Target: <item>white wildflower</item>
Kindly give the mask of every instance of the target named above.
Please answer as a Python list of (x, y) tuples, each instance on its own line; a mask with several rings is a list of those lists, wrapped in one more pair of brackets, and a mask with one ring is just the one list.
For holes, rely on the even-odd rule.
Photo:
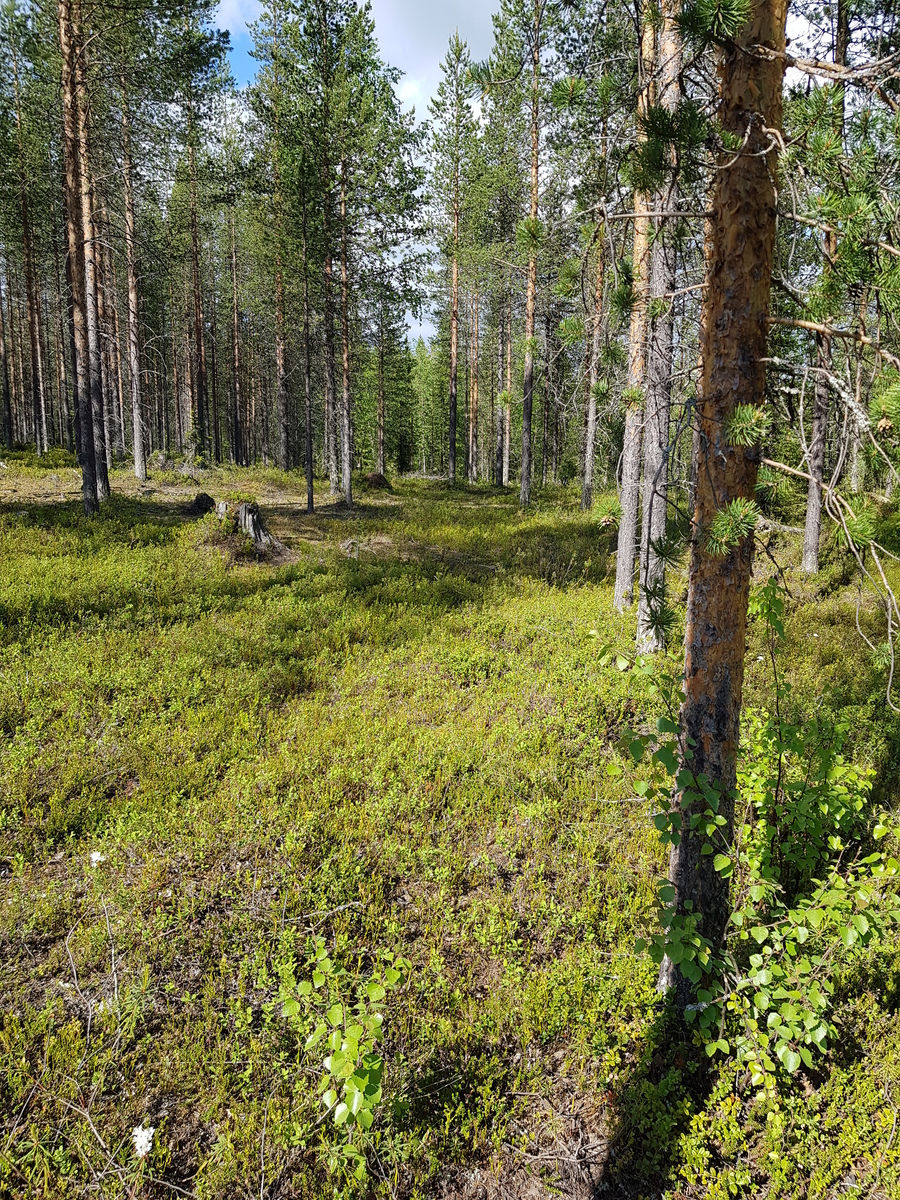
[(97, 850), (90, 853), (90, 862), (92, 867), (95, 867), (105, 861), (105, 856)]
[(152, 1146), (155, 1127), (145, 1127), (141, 1124), (133, 1129), (132, 1134), (135, 1149), (135, 1153), (138, 1158), (145, 1158), (150, 1152)]

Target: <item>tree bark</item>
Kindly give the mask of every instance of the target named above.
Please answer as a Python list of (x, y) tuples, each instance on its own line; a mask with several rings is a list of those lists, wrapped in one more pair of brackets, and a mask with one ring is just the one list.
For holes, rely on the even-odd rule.
[(36, 450), (38, 457), (48, 448), (43, 360), (41, 348), (39, 284), (36, 279), (32, 238), (21, 112), (17, 55), (13, 52), (11, 59), (13, 70), (20, 208), (26, 293), (27, 317), (31, 363), (31, 384)]
[(379, 297), (379, 304), (378, 369), (377, 386), (377, 429), (376, 470), (378, 474), (385, 476), (385, 391), (384, 368), (384, 304), (383, 297)]
[[(729, 852), (733, 841), (734, 799), (753, 541), (748, 535), (721, 557), (710, 553), (705, 539), (716, 514), (736, 499), (754, 499), (760, 448), (731, 446), (726, 433), (736, 406), (764, 404), (766, 338), (775, 237), (777, 152), (769, 131), (781, 128), (783, 65), (787, 0), (758, 0), (737, 42), (720, 51), (718, 120), (741, 145), (740, 152), (727, 152), (716, 176), (701, 339), (701, 370), (697, 411), (696, 488), (685, 634), (684, 697), (680, 715), (682, 768), (697, 777), (703, 774), (719, 795), (718, 812), (725, 819), (713, 848)], [(729, 882), (717, 872), (702, 824), (692, 829), (691, 818), (706, 809), (706, 800), (681, 791), (682, 836), (670, 853), (669, 877), (676, 890), (676, 912), (699, 917), (699, 930), (716, 952), (721, 948), (729, 916)], [(691, 1000), (693, 987), (678, 967), (664, 960), (660, 984), (675, 987), (677, 1003), (682, 1010)], [(770, 60), (748, 52), (758, 44), (775, 52)]]
[(2, 290), (0, 290), (0, 386), (2, 386), (2, 411), (4, 446), (10, 450), (14, 447), (13, 429), (9, 374), (6, 347), (5, 326), (3, 312), (3, 299)]
[(232, 354), (233, 388), (234, 458), (238, 465), (249, 465), (246, 449), (246, 442), (242, 427), (241, 366), (240, 355), (240, 335), (237, 276), (235, 218), (234, 204), (230, 210), (230, 250), (232, 293)]
[(458, 259), (459, 225), (459, 184), (458, 165), (454, 183), (453, 239), (454, 247), (451, 269), (450, 365), (449, 408), (448, 482), (452, 485), (456, 482), (456, 443), (457, 439), (458, 401), (457, 393), (458, 383), (459, 266)]
[[(808, 574), (817, 574), (819, 569), (819, 544), (821, 536), (823, 486), (830, 393), (827, 383), (820, 371), (816, 379), (813, 416), (808, 458), (809, 479), (801, 570)], [(847, 0), (838, 0), (833, 57), (836, 65), (845, 66), (849, 44), (849, 13)], [(827, 335), (816, 335), (817, 365), (823, 371), (830, 371), (832, 363), (832, 339)], [(826, 260), (833, 263), (837, 253), (837, 236), (832, 228), (826, 234)], [(841, 138), (843, 139), (844, 119), (844, 86), (840, 82), (837, 86)], [(829, 316), (824, 323), (832, 323)]]
[(545, 489), (548, 479), (549, 417), (551, 398), (552, 359), (551, 336), (551, 318), (549, 308), (545, 314), (545, 368), (543, 394), (543, 406), (541, 450), (541, 486)]
[(599, 380), (602, 343), (602, 312), (603, 284), (605, 265), (604, 234), (602, 226), (598, 232), (598, 244), (596, 264), (590, 364), (588, 380), (586, 415), (584, 434), (583, 469), (581, 507), (582, 511), (588, 511), (592, 508), (597, 422), (597, 387)]
[(91, 395), (84, 254), (84, 233), (81, 226), (82, 208), (82, 182), (80, 176), (78, 90), (76, 62), (77, 50), (77, 11), (72, 0), (58, 0), (58, 21), (62, 62), (61, 71), (63, 118), (64, 183), (67, 247), (67, 273), (72, 304), (71, 308), (75, 407), (76, 442), (82, 474), (82, 495), (84, 511), (89, 516), (97, 511), (99, 501), (92, 400)]
[(125, 232), (127, 296), (129, 387), (131, 409), (134, 470), (138, 480), (146, 480), (147, 474), (142, 412), (139, 331), (139, 323), (136, 239), (136, 222), (131, 144), (131, 123), (129, 98), (124, 65), (119, 75), (122, 99), (123, 169), (123, 184), (125, 215)]
[(98, 498), (101, 502), (110, 495), (106, 448), (102, 358), (98, 310), (98, 287), (97, 241), (93, 207), (92, 180), (88, 135), (88, 106), (84, 36), (81, 18), (80, 0), (75, 0), (73, 7), (73, 28), (77, 37), (74, 56), (75, 98), (77, 117), (77, 141), (79, 165), (81, 234), (83, 270), (83, 287), (87, 349), (86, 391), (90, 399)]
[(340, 244), (341, 260), (341, 320), (342, 342), (342, 387), (341, 442), (342, 489), (347, 506), (352, 505), (352, 421), (350, 379), (349, 284), (347, 212), (346, 162), (342, 157), (340, 165), (340, 204), (341, 226)]
[(471, 484), (477, 483), (478, 471), (478, 355), (479, 333), (479, 294), (476, 286), (472, 302), (472, 316), (471, 373), (471, 386), (469, 412), (469, 464), (468, 479)]
[[(643, 428), (643, 409), (646, 363), (649, 268), (649, 203), (645, 192), (634, 192), (633, 272), (634, 298), (630, 321), (624, 441), (621, 464), (620, 495), (621, 515), (618, 533), (614, 605), (621, 612), (632, 604), (640, 494), (641, 447)], [(638, 99), (638, 113), (645, 116), (651, 102), (654, 58), (654, 29), (648, 13), (643, 13), (640, 50), (641, 86)]]
[(201, 457), (206, 457), (208, 450), (207, 378), (206, 352), (205, 347), (198, 207), (198, 186), (193, 114), (191, 114), (191, 124), (189, 152), (191, 264), (192, 274), (194, 331), (196, 408), (197, 430), (197, 448)]
[(312, 368), (310, 330), (310, 314), (308, 258), (307, 203), (305, 188), (305, 179), (301, 163), (300, 174), (300, 191), (302, 222), (303, 315), (304, 359), (305, 435), (305, 471), (307, 491), (307, 512), (311, 514), (314, 510), (313, 420), (312, 399)]
[(340, 491), (336, 423), (334, 330), (332, 237), (333, 229), (333, 202), (329, 146), (331, 134), (330, 121), (330, 103), (332, 82), (330, 45), (326, 20), (326, 6), (320, 2), (318, 8), (321, 49), (320, 64), (322, 92), (321, 115), (321, 143), (324, 253), (323, 262), (323, 310), (325, 373), (325, 455), (329, 477), (330, 492), (333, 497)]
[(520, 467), (520, 505), (524, 507), (530, 503), (532, 476), (532, 426), (534, 367), (534, 345), (537, 279), (537, 247), (536, 240), (539, 205), (539, 143), (540, 137), (539, 116), (540, 39), (543, 0), (535, 0), (532, 37), (531, 122), (531, 171), (530, 214), (533, 236), (529, 257), (526, 289), (525, 348), (523, 378), (522, 439), (522, 455)]
[[(824, 478), (826, 439), (829, 410), (829, 386), (821, 374), (816, 376), (813, 415), (807, 462), (810, 476), (808, 487), (803, 549), (801, 569), (806, 574), (817, 575), (819, 568), (819, 546), (821, 531), (823, 496), (822, 486)], [(817, 364), (825, 370), (830, 370), (832, 357), (831, 338), (826, 335), (816, 334)]]
[(503, 409), (503, 441), (501, 482), (503, 487), (508, 487), (510, 478), (511, 422), (512, 376), (512, 294), (510, 289), (508, 296), (507, 326), (506, 333), (506, 397)]
[(503, 485), (503, 456), (504, 434), (503, 407), (502, 399), (503, 393), (503, 345), (504, 333), (503, 308), (501, 303), (498, 321), (498, 345), (496, 391), (497, 397), (495, 424), (495, 441), (494, 454), (495, 460), (494, 481), (497, 486)]
[[(673, 311), (671, 295), (675, 283), (676, 255), (671, 230), (671, 217), (661, 215), (655, 218), (655, 231), (650, 253), (648, 339), (646, 371), (643, 484), (637, 643), (640, 652), (646, 653), (663, 649), (664, 635), (653, 617), (653, 601), (658, 601), (664, 582), (665, 564), (653, 547), (665, 536), (667, 515), (668, 446), (673, 342)], [(681, 38), (677, 23), (681, 8), (680, 0), (663, 0), (657, 57), (658, 103), (665, 110), (674, 113), (678, 105), (682, 55)], [(671, 214), (678, 209), (676, 162), (670, 162), (672, 173), (655, 198), (654, 207), (657, 214)]]

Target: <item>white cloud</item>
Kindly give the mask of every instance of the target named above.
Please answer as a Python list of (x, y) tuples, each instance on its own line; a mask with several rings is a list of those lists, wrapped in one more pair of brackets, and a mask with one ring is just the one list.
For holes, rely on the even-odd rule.
[(235, 39), (245, 33), (247, 25), (258, 18), (262, 9), (262, 5), (259, 0), (220, 0), (216, 14), (216, 23), (219, 28), (228, 29)]
[(404, 104), (415, 103), (421, 96), (421, 89), (419, 81), (411, 76), (407, 76), (400, 80), (397, 89), (397, 95), (399, 100)]

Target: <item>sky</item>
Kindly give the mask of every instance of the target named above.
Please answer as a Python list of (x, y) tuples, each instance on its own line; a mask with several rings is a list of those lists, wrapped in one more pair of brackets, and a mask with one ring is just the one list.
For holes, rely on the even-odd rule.
[[(407, 107), (415, 106), (418, 114), (425, 115), (428, 102), (440, 79), (440, 63), (445, 55), (450, 36), (456, 29), (468, 44), (473, 58), (480, 61), (490, 53), (492, 34), (492, 14), (499, 6), (499, 0), (371, 0), (377, 38), (383, 57), (390, 65), (400, 68), (405, 74), (398, 86), (399, 97)], [(231, 58), (233, 75), (239, 85), (249, 82), (254, 73), (255, 62), (250, 55), (251, 42), (245, 26), (258, 16), (262, 6), (258, 0), (222, 0), (218, 9), (218, 25), (230, 31), (233, 48)]]
[[(418, 117), (426, 116), (428, 103), (440, 80), (440, 64), (446, 54), (450, 36), (456, 29), (468, 45), (472, 58), (478, 62), (488, 57), (492, 43), (492, 15), (499, 7), (499, 0), (371, 0), (376, 35), (384, 61), (404, 72), (397, 88), (398, 96), (407, 109), (414, 107)], [(250, 53), (252, 43), (246, 26), (259, 16), (262, 6), (259, 0), (221, 0), (218, 9), (217, 25), (231, 32), (231, 66), (236, 82), (240, 87), (252, 79), (256, 64)], [(428, 340), (435, 330), (426, 313), (422, 322), (408, 316), (408, 336), (413, 344), (420, 334)]]

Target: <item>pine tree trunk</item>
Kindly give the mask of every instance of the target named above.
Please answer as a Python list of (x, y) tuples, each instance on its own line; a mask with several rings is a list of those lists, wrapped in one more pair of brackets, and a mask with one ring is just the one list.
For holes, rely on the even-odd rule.
[[(810, 478), (808, 486), (804, 541), (801, 569), (808, 574), (817, 574), (819, 569), (819, 548), (822, 518), (822, 485), (824, 481), (825, 456), (830, 394), (827, 383), (820, 372), (816, 378), (814, 405), (808, 460)], [(846, 65), (849, 42), (849, 14), (847, 0), (838, 0), (833, 57), (836, 64), (842, 66)], [(832, 363), (832, 342), (831, 337), (818, 335), (817, 340), (817, 365), (821, 372), (830, 371)], [(837, 237), (833, 230), (826, 232), (826, 252), (828, 261), (834, 262), (837, 252)], [(843, 139), (844, 111), (844, 84), (838, 84), (837, 89), (841, 138)]]
[(119, 75), (122, 96), (123, 174), (127, 292), (129, 389), (131, 407), (134, 471), (138, 480), (146, 480), (147, 474), (142, 414), (136, 239), (136, 223), (131, 145), (130, 108), (124, 67)]
[(31, 362), (31, 387), (36, 450), (38, 457), (48, 448), (47, 441), (43, 364), (40, 344), (39, 289), (35, 273), (24, 149), (19, 87), (18, 61), (14, 52), (10, 57), (13, 70), (20, 217), (22, 226), (22, 238), (28, 327)]
[(4, 445), (10, 451), (13, 447), (13, 428), (9, 373), (6, 346), (5, 329), (3, 310), (3, 299), (2, 290), (0, 290), (0, 387), (2, 387), (2, 412)]
[(504, 435), (503, 404), (499, 401), (503, 394), (503, 350), (504, 334), (503, 313), (501, 307), (498, 322), (498, 348), (496, 388), (497, 396), (496, 419), (494, 427), (495, 431), (495, 445), (494, 450), (495, 464), (494, 481), (497, 486), (501, 486), (503, 482), (503, 455)]
[[(618, 535), (614, 605), (620, 612), (632, 604), (640, 495), (641, 456), (647, 332), (649, 267), (649, 242), (648, 197), (642, 192), (635, 192), (633, 201), (635, 210), (633, 247), (634, 298), (630, 321), (624, 441), (621, 464), (620, 495), (621, 515)], [(641, 88), (638, 99), (639, 116), (646, 115), (652, 99), (651, 86), (654, 68), (654, 25), (645, 11), (641, 34)]]
[(212, 247), (209, 254), (210, 266), (210, 390), (211, 394), (210, 429), (214, 462), (218, 465), (221, 461), (221, 440), (218, 392), (217, 333), (217, 314), (215, 276), (212, 266)]
[(76, 62), (78, 50), (78, 12), (74, 0), (58, 0), (58, 19), (62, 64), (63, 139), (67, 249), (67, 272), (72, 305), (73, 363), (75, 402), (76, 443), (82, 474), (82, 496), (85, 513), (89, 516), (97, 511), (99, 499), (90, 371), (85, 272), (85, 235), (82, 226), (82, 183), (80, 171), (78, 84)]
[(539, 86), (540, 64), (540, 29), (543, 6), (540, 0), (535, 0), (532, 40), (531, 121), (531, 179), (530, 212), (534, 235), (529, 256), (526, 293), (525, 336), (525, 348), (523, 378), (522, 439), (522, 455), (520, 467), (520, 505), (524, 507), (530, 503), (532, 478), (532, 425), (534, 370), (534, 345), (537, 279), (537, 247), (536, 242), (539, 196)]
[[(826, 442), (829, 408), (829, 388), (826, 380), (818, 373), (815, 384), (813, 415), (807, 462), (810, 478), (808, 486), (803, 551), (801, 568), (804, 573), (813, 575), (819, 572), (819, 545), (821, 533), (822, 505)], [(822, 369), (829, 370), (831, 365), (831, 338), (827, 335), (817, 335), (817, 363)]]
[(97, 324), (100, 343), (100, 363), (104, 445), (107, 472), (111, 471), (113, 466), (112, 455), (112, 439), (110, 417), (113, 407), (111, 391), (111, 375), (108, 348), (108, 333), (105, 300), (105, 289), (102, 267), (103, 263), (102, 248), (99, 225), (95, 223), (95, 247), (96, 259), (95, 263), (97, 286)]
[(300, 191), (302, 222), (303, 320), (304, 354), (305, 443), (305, 470), (307, 493), (307, 512), (311, 514), (314, 510), (313, 418), (312, 393), (312, 366), (310, 328), (310, 309), (308, 263), (307, 204), (302, 163), (300, 173)]
[(542, 434), (541, 463), (541, 488), (546, 488), (548, 477), (549, 421), (549, 414), (551, 399), (551, 380), (552, 362), (551, 339), (551, 319), (549, 309), (545, 315), (545, 366), (543, 396)]
[[(665, 564), (653, 547), (666, 535), (669, 423), (673, 346), (673, 307), (671, 295), (675, 283), (676, 256), (670, 216), (657, 216), (650, 254), (648, 338), (646, 373), (646, 403), (644, 433), (644, 465), (637, 642), (639, 652), (646, 653), (663, 649), (663, 632), (654, 620), (652, 610), (660, 595), (664, 582)], [(674, 114), (678, 106), (682, 53), (681, 38), (677, 23), (681, 8), (680, 0), (665, 0), (659, 34), (657, 58), (658, 102), (661, 108)], [(677, 212), (678, 196), (673, 160), (673, 175), (656, 195), (654, 208), (662, 215)]]
[(469, 413), (469, 482), (473, 484), (477, 482), (478, 472), (478, 354), (479, 332), (479, 297), (477, 287), (473, 295), (472, 310), (471, 378), (471, 387)]
[(347, 210), (346, 171), (348, 166), (343, 158), (340, 165), (340, 180), (341, 184), (340, 201), (341, 229), (340, 241), (341, 259), (341, 320), (342, 342), (342, 399), (341, 422), (341, 452), (342, 486), (345, 502), (348, 506), (352, 504), (352, 421), (350, 379), (349, 284)]
[(202, 283), (198, 207), (198, 183), (196, 161), (196, 149), (193, 143), (193, 116), (192, 112), (189, 151), (190, 196), (189, 201), (194, 330), (197, 437), (197, 449), (201, 457), (206, 458), (208, 451), (207, 374), (202, 293)]
[(458, 253), (458, 197), (454, 201), (453, 233), (454, 241), (454, 251), (451, 268), (450, 364), (449, 407), (448, 452), (448, 480), (452, 487), (456, 480), (456, 450), (458, 414), (457, 410), (458, 368), (459, 276)]
[(235, 215), (233, 203), (230, 210), (230, 250), (232, 293), (232, 385), (234, 437), (233, 456), (236, 463), (244, 466), (248, 465), (245, 436), (242, 430), (242, 405), (241, 380), (239, 307), (238, 302)]
[(506, 349), (506, 399), (503, 408), (503, 439), (501, 483), (504, 488), (509, 486), (510, 476), (511, 428), (512, 370), (512, 295), (510, 290), (508, 297), (508, 311)]
[(330, 242), (333, 223), (329, 160), (326, 153), (323, 158), (324, 234), (326, 241), (323, 270), (323, 308), (325, 371), (325, 450), (331, 495), (336, 495), (340, 489), (338, 462), (336, 420), (333, 285), (333, 264)]
[(376, 471), (381, 477), (385, 475), (385, 392), (384, 369), (384, 304), (382, 296), (379, 305), (378, 369), (377, 392), (377, 440)]
[(581, 506), (582, 511), (588, 511), (592, 508), (597, 424), (597, 386), (599, 382), (602, 341), (602, 306), (605, 263), (603, 229), (599, 230), (596, 266), (590, 361), (588, 377), (586, 415), (584, 434), (582, 489)]
[(97, 241), (93, 207), (91, 164), (88, 139), (88, 104), (84, 40), (81, 18), (80, 0), (74, 0), (75, 27), (78, 37), (74, 55), (77, 120), (77, 138), (79, 165), (81, 229), (83, 252), (83, 285), (87, 347), (87, 392), (89, 396), (92, 416), (98, 500), (102, 501), (110, 495), (106, 448), (102, 361), (98, 312), (98, 286)]
[(276, 256), (275, 289), (275, 320), (276, 414), (278, 466), (283, 470), (289, 470), (288, 407), (286, 385), (286, 358), (284, 296), (284, 284), (280, 251)]
[[(716, 176), (712, 205), (712, 243), (709, 248), (701, 343), (695, 504), (686, 619), (684, 693), (680, 719), (682, 765), (696, 777), (703, 774), (720, 795), (718, 812), (725, 820), (716, 849), (730, 850), (733, 839), (734, 798), (753, 540), (748, 536), (722, 556), (713, 555), (704, 541), (716, 514), (737, 498), (753, 501), (760, 454), (758, 447), (737, 447), (728, 443), (727, 430), (736, 406), (764, 404), (766, 337), (776, 225), (776, 150), (768, 131), (781, 129), (783, 62), (787, 0), (756, 0), (752, 14), (737, 42), (720, 52), (718, 120), (743, 148), (729, 153)], [(677, 912), (699, 914), (701, 933), (717, 952), (721, 946), (729, 916), (729, 883), (716, 870), (702, 826), (690, 827), (698, 803), (682, 794), (682, 837), (670, 854), (669, 877), (675, 887)], [(693, 988), (677, 965), (664, 961), (660, 984), (674, 987), (681, 1010), (692, 1000)], [(758, 44), (773, 50), (772, 60), (747, 52)]]

